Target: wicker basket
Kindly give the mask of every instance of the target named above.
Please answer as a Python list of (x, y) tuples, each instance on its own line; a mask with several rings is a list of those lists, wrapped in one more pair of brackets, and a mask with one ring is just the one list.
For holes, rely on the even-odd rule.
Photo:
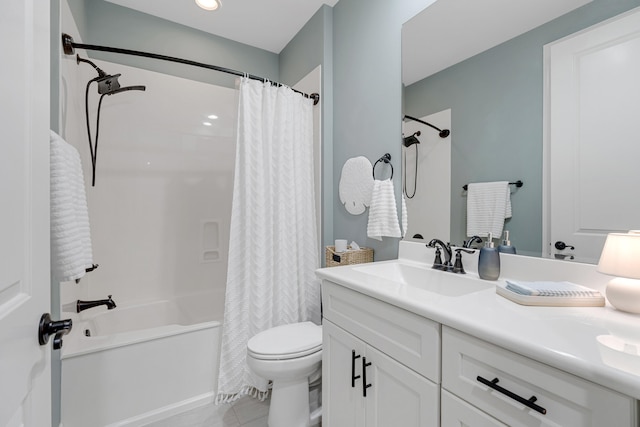
[(373, 256), (374, 252), (372, 248), (361, 248), (358, 250), (351, 250), (349, 245), (346, 252), (338, 253), (335, 252), (335, 246), (326, 246), (325, 255), (326, 267), (331, 267), (373, 262)]

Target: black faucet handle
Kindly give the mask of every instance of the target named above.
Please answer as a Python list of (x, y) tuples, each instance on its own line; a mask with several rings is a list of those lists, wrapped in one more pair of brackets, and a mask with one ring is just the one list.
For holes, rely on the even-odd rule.
[(451, 271), (455, 273), (462, 274), (466, 274), (462, 262), (462, 254), (461, 252), (469, 253), (471, 254), (475, 252), (474, 250), (469, 250), (461, 248), (455, 249), (455, 253), (456, 252), (454, 265)]

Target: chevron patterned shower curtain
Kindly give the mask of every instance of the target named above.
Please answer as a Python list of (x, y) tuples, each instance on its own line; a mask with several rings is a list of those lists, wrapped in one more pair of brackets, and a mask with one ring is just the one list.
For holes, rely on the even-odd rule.
[(318, 266), (318, 251), (314, 189), (313, 133), (312, 101), (286, 87), (279, 87), (242, 77), (240, 84), (239, 111), (233, 199), (223, 332), (216, 403), (231, 402), (244, 395), (250, 395), (264, 400), (268, 394), (268, 381), (252, 373), (246, 363), (246, 346), (249, 339), (257, 333), (275, 326), (308, 320), (320, 322), (320, 289), (314, 271)]

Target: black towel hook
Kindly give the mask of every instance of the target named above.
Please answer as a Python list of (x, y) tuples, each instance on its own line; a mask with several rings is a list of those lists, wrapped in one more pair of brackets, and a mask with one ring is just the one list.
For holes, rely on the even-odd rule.
[(375, 181), (375, 168), (378, 163), (382, 161), (382, 162), (390, 165), (391, 169), (391, 175), (390, 179), (394, 178), (393, 177), (393, 166), (390, 161), (391, 161), (391, 156), (389, 153), (385, 153), (383, 156), (376, 161), (373, 167), (373, 177)]

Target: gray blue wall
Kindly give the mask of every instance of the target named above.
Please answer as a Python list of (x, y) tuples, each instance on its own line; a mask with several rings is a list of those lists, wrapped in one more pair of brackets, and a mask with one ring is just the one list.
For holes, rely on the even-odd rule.
[(333, 180), (333, 46), (332, 42), (333, 34), (333, 9), (325, 5), (319, 9), (309, 21), (279, 54), (280, 82), (292, 86), (321, 64), (322, 110), (322, 227), (320, 236), (323, 246), (329, 245), (333, 240)]
[(451, 241), (459, 244), (466, 236), (466, 199), (460, 187), (468, 182), (523, 179), (524, 186), (512, 195), (513, 217), (506, 226), (511, 232), (512, 243), (520, 250), (539, 254), (542, 250), (542, 172), (543, 114), (543, 49), (544, 45), (640, 5), (640, 0), (594, 0), (593, 2), (498, 46), (407, 87), (404, 94), (405, 113), (419, 118), (451, 107), (452, 113)]
[[(401, 163), (400, 152), (402, 101), (401, 68), (401, 27), (403, 23), (422, 9), (427, 2), (411, 0), (376, 1), (364, 0), (340, 0), (334, 8), (334, 96), (333, 161), (334, 193), (332, 203), (334, 211), (334, 237), (356, 241), (361, 246), (373, 247), (376, 260), (397, 258), (398, 239), (386, 238), (381, 242), (366, 237), (368, 211), (358, 216), (350, 215), (341, 204), (337, 190), (343, 165), (350, 157), (365, 156), (373, 163), (386, 153), (391, 154), (395, 173), (393, 178), (398, 202), (401, 194)], [(380, 178), (388, 177), (383, 172), (389, 173), (380, 168)]]

